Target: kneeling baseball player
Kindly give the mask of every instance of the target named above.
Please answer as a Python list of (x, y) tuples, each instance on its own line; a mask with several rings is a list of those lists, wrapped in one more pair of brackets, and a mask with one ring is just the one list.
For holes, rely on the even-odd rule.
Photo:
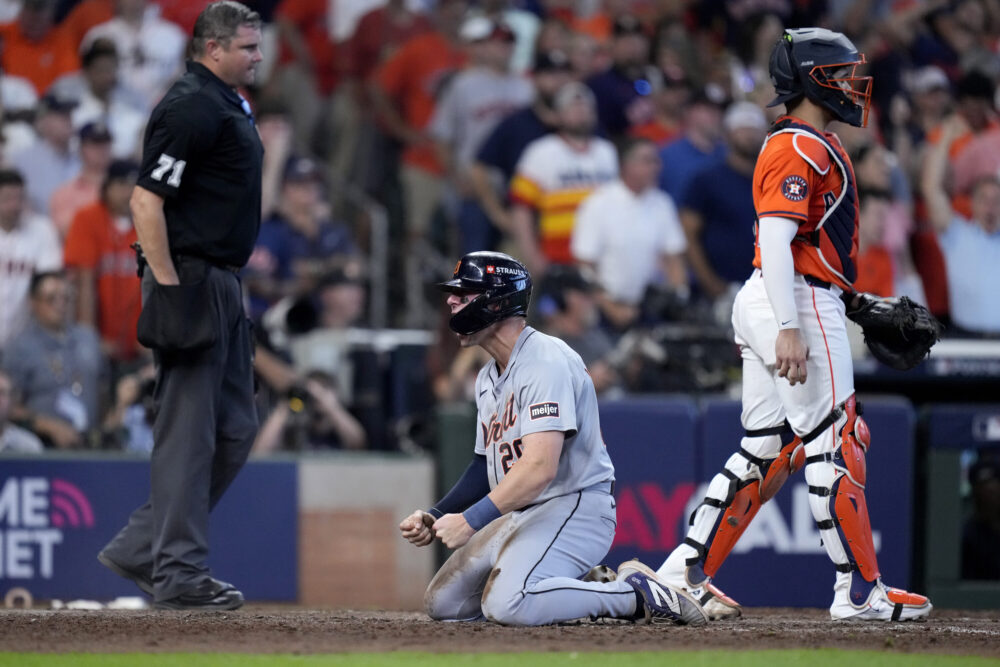
[(479, 373), (476, 383), (478, 418), (474, 460), (450, 492), (429, 511), (417, 510), (399, 524), (403, 537), (419, 547), (438, 539), (456, 551), (431, 581), (425, 595), (426, 612), (435, 620), (470, 621), (484, 619), (507, 625), (536, 626), (589, 617), (610, 617), (681, 624), (705, 624), (708, 616), (694, 598), (659, 581), (651, 569), (634, 560), (620, 566), (617, 580), (605, 582), (581, 580), (606, 555), (615, 533), (614, 469), (601, 437), (595, 388), (580, 357), (561, 341), (525, 325), (532, 280), (522, 264), (507, 254), (477, 251), (461, 258), (452, 279), (442, 284), (452, 316), (449, 323), (463, 347), (479, 345), (494, 357)]
[(926, 310), (905, 298), (885, 299), (853, 291), (858, 240), (858, 195), (851, 161), (836, 135), (824, 129), (834, 120), (860, 127), (866, 125), (872, 77), (856, 75), (865, 58), (844, 35), (820, 28), (786, 30), (772, 51), (769, 70), (778, 95), (771, 105), (786, 104), (787, 112), (770, 130), (756, 164), (753, 179), (757, 245), (754, 271), (735, 299), (732, 321), (743, 359), (742, 416), (745, 438), (710, 484), (705, 499), (693, 514), (687, 537), (658, 570), (661, 579), (698, 597), (713, 618), (739, 616), (739, 606), (712, 585), (712, 579), (763, 503), (776, 493), (790, 473), (804, 466), (812, 514), (836, 573), (830, 614), (834, 620), (891, 621), (925, 618), (933, 607), (926, 597), (883, 585), (865, 501), (866, 453), (871, 438), (856, 397), (845, 316), (862, 325), (868, 345), (879, 359), (901, 370), (921, 362), (938, 337), (937, 324)]

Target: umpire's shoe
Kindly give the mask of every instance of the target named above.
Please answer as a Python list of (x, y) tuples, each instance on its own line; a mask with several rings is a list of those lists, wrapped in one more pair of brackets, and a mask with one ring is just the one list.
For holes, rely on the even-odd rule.
[(164, 600), (154, 601), (154, 607), (158, 609), (171, 610), (232, 610), (240, 608), (244, 603), (244, 598), (241, 592), (229, 584), (212, 578), (208, 578), (196, 587), (178, 596)]
[(113, 560), (106, 551), (101, 551), (97, 557), (98, 561), (107, 568), (116, 574), (132, 581), (144, 592), (151, 596), (154, 594), (153, 584), (151, 574), (130, 569)]
[(645, 623), (671, 623), (679, 625), (702, 625), (708, 623), (708, 615), (697, 600), (684, 591), (672, 587), (659, 580), (653, 570), (639, 561), (634, 559), (620, 565), (618, 569), (618, 579), (626, 581), (635, 589), (643, 603), (641, 612), (637, 608), (636, 621), (644, 617)]

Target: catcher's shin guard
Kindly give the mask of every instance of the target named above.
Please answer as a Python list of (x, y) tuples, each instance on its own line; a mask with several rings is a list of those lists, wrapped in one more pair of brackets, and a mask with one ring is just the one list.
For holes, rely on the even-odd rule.
[(711, 584), (711, 580), (763, 503), (773, 495), (789, 475), (804, 464), (804, 453), (800, 443), (786, 423), (776, 427), (750, 431), (742, 441), (740, 450), (732, 455), (721, 472), (712, 479), (704, 500), (692, 513), (689, 532), (684, 542), (668, 558), (657, 573), (672, 585), (682, 587), (698, 597), (713, 620), (739, 616), (739, 605)]
[[(832, 412), (817, 428), (802, 438), (806, 448), (806, 477), (810, 494), (810, 507), (828, 553), (840, 573), (857, 571), (866, 582), (873, 582), (880, 576), (864, 491), (866, 476), (865, 455), (870, 442), (868, 427), (861, 417), (861, 408), (853, 395)], [(832, 427), (835, 433), (833, 441), (824, 433)]]
[(759, 478), (751, 480), (737, 491), (715, 528), (714, 536), (710, 540), (705, 557), (704, 570), (707, 575), (714, 576), (760, 509), (761, 505), (773, 497), (791, 474), (798, 471), (805, 462), (804, 448), (800, 439), (793, 434), (789, 426), (786, 424), (775, 429), (765, 429), (747, 432), (747, 438), (776, 435), (781, 439), (781, 448), (777, 457), (769, 459), (758, 458), (742, 447), (741, 453), (757, 470)]

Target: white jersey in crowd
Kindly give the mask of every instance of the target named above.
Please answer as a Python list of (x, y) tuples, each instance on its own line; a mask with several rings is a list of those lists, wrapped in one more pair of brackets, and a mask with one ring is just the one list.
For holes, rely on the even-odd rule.
[(526, 326), (516, 341), (505, 371), (498, 375), (496, 362), (490, 361), (480, 372), (475, 383), (479, 424), (475, 453), (487, 456), (487, 472), (491, 488), (495, 488), (522, 453), (521, 439), (528, 434), (547, 431), (560, 431), (566, 433), (556, 476), (532, 503), (536, 503), (585, 489), (614, 479), (614, 469), (601, 435), (596, 394), (586, 368), (578, 354), (562, 341)]
[(626, 303), (639, 303), (648, 284), (655, 281), (659, 268), (658, 260), (663, 256), (684, 253), (687, 244), (675, 204), (669, 195), (654, 186), (637, 195), (620, 180), (615, 180), (600, 187), (584, 200), (577, 211), (571, 242), (571, 252), (576, 259), (596, 264), (599, 285), (615, 300)]
[(108, 38), (115, 44), (119, 60), (119, 81), (147, 101), (150, 110), (155, 106), (171, 83), (184, 72), (184, 56), (188, 38), (179, 26), (159, 17), (159, 7), (154, 5), (147, 8), (138, 29), (120, 17), (115, 17), (90, 29), (84, 37), (81, 46), (82, 53), (98, 38)]
[(436, 139), (451, 144), (456, 155), (456, 166), (460, 169), (472, 164), (476, 152), (499, 122), (515, 111), (531, 103), (534, 96), (533, 87), (527, 79), (513, 74), (500, 73), (481, 67), (472, 67), (457, 74), (448, 86), (437, 105), (429, 126), (430, 134)]
[(4, 304), (0, 311), (0, 351), (26, 326), (29, 311), (28, 294), (33, 273), (52, 271), (62, 268), (62, 252), (60, 240), (54, 227), (48, 219), (32, 213), (25, 213), (17, 226), (8, 232), (0, 227), (0, 303)]

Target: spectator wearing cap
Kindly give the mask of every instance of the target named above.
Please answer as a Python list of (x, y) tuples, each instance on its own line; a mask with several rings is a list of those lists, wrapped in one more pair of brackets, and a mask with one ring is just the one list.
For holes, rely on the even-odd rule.
[(1000, 580), (1000, 559), (996, 558), (1000, 550), (1000, 462), (986, 451), (980, 451), (979, 460), (969, 468), (968, 475), (972, 508), (972, 514), (963, 526), (962, 539), (961, 578), (971, 580)]
[(116, 160), (107, 168), (97, 201), (80, 209), (75, 215), (65, 241), (64, 263), (75, 292), (77, 322), (98, 329), (104, 352), (111, 360), (122, 363), (134, 360), (139, 352), (135, 331), (141, 309), (141, 290), (135, 267), (135, 255), (130, 246), (137, 241), (129, 206), (129, 200), (138, 175), (138, 163)]
[(688, 257), (699, 292), (709, 299), (716, 299), (727, 293), (733, 285), (740, 285), (752, 271), (755, 213), (752, 195), (752, 174), (767, 128), (765, 115), (761, 108), (750, 102), (736, 102), (727, 109), (723, 121), (727, 149), (724, 156), (706, 164), (692, 177), (678, 204), (688, 244)]
[(10, 156), (10, 163), (23, 175), (29, 206), (37, 212), (48, 217), (51, 197), (60, 186), (76, 177), (81, 167), (79, 155), (72, 140), (74, 135), (70, 112), (76, 107), (74, 102), (50, 93), (40, 99), (35, 122), (35, 127), (38, 137), (33, 144)]
[(500, 233), (477, 202), (469, 176), (469, 170), (477, 151), (493, 129), (507, 116), (520, 107), (530, 103), (533, 95), (532, 85), (523, 78), (508, 71), (514, 36), (507, 27), (483, 16), (472, 16), (461, 26), (460, 35), (468, 50), (467, 66), (452, 79), (438, 103), (427, 130), (437, 143), (440, 159), (446, 166), (450, 186), (459, 201), (457, 216), (461, 253), (494, 249), (499, 241)]
[(351, 231), (345, 223), (330, 219), (329, 206), (323, 191), (323, 178), (319, 164), (309, 158), (293, 157), (287, 162), (280, 195), (275, 214), (262, 224), (258, 238), (245, 272), (253, 316), (259, 317), (268, 306), (287, 296), (300, 296), (315, 289), (320, 279), (334, 269), (349, 266), (356, 267), (360, 262), (358, 250)]
[(121, 85), (119, 78), (119, 62), (116, 47), (109, 38), (100, 38), (92, 41), (81, 57), (83, 67), (80, 72), (63, 77), (52, 86), (62, 96), (78, 101), (72, 115), (73, 124), (77, 129), (90, 122), (102, 122), (110, 128), (113, 136), (112, 155), (120, 159), (136, 159), (139, 150), (141, 135), (146, 119), (145, 102), (137, 97), (136, 93)]
[(580, 204), (572, 233), (571, 248), (574, 258), (584, 269), (592, 272), (599, 288), (598, 301), (605, 320), (618, 332), (625, 329), (636, 321), (640, 313), (640, 304), (648, 287), (659, 282), (686, 298), (688, 293), (687, 272), (684, 255), (687, 246), (674, 201), (656, 186), (661, 166), (656, 145), (645, 139), (626, 139), (619, 148), (620, 177), (597, 188)]
[(97, 201), (112, 158), (112, 137), (106, 125), (100, 122), (90, 122), (81, 127), (79, 134), (79, 149), (81, 168), (77, 176), (56, 189), (51, 197), (49, 205), (50, 217), (60, 235), (65, 237), (77, 211), (83, 207)]
[(723, 158), (726, 150), (723, 138), (722, 118), (726, 106), (724, 98), (711, 88), (705, 88), (694, 95), (684, 112), (682, 135), (662, 148), (660, 155), (664, 167), (660, 175), (659, 186), (677, 201), (682, 200), (688, 184), (698, 170)]
[(20, 400), (16, 412), (32, 430), (49, 444), (58, 448), (78, 448), (87, 444), (90, 432), (99, 426), (98, 415), (99, 379), (105, 369), (98, 338), (92, 328), (71, 322), (70, 315), (72, 298), (68, 281), (62, 272), (39, 273), (32, 277), (30, 287), (31, 318), (28, 325), (10, 344), (4, 355), (3, 366), (20, 392)]
[(944, 123), (939, 141), (928, 150), (921, 182), (927, 215), (937, 233), (939, 243), (945, 258), (952, 328), (976, 335), (1000, 336), (1000, 292), (995, 288), (1000, 282), (1000, 180), (994, 175), (983, 177), (973, 186), (971, 194), (971, 216), (965, 216), (953, 207), (945, 188), (948, 154), (954, 142), (969, 131), (962, 116), (953, 113)]
[(85, 36), (80, 46), (82, 51), (87, 51), (95, 40), (103, 38), (111, 41), (115, 46), (119, 61), (119, 72), (122, 84), (135, 93), (146, 103), (148, 112), (158, 102), (167, 88), (183, 71), (184, 55), (187, 44), (187, 37), (177, 25), (160, 17), (157, 11), (146, 11), (151, 8), (148, 0), (117, 0), (115, 17), (92, 28)]
[(655, 74), (649, 62), (650, 43), (641, 23), (635, 16), (625, 14), (614, 19), (612, 31), (611, 50), (612, 63), (608, 69), (587, 79), (587, 84), (596, 95), (599, 126), (612, 138), (621, 138), (631, 126), (648, 122), (654, 116), (654, 105), (651, 97)]
[(551, 269), (540, 283), (535, 312), (540, 320), (540, 328), (544, 333), (558, 337), (580, 355), (594, 383), (595, 389), (599, 395), (620, 386), (620, 378), (611, 360), (614, 348), (611, 338), (600, 326), (600, 313), (596, 296), (597, 289), (576, 266), (559, 266)]
[(587, 86), (578, 82), (570, 82), (559, 89), (554, 101), (558, 131), (536, 140), (528, 145), (518, 163), (510, 188), (510, 197), (513, 203), (511, 234), (518, 247), (519, 255), (533, 275), (542, 276), (549, 264), (572, 264), (574, 260), (570, 245), (578, 207), (591, 192), (601, 185), (614, 180), (619, 175), (615, 147), (608, 141), (596, 135), (596, 106), (593, 94)]
[[(513, 5), (518, 4), (523, 6), (524, 3), (515, 3), (510, 0), (481, 0), (479, 4), (478, 13), (493, 21), (507, 26), (512, 32), (514, 36), (513, 52), (510, 59), (509, 66), (510, 71), (520, 75), (530, 71), (534, 58), (536, 45), (541, 28), (541, 20), (537, 14), (524, 8)], [(470, 13), (475, 15), (477, 10), (473, 9)]]
[(506, 194), (518, 162), (525, 149), (531, 142), (555, 131), (558, 121), (554, 106), (554, 98), (559, 89), (572, 80), (572, 67), (566, 54), (560, 50), (537, 53), (531, 78), (534, 90), (533, 102), (503, 119), (486, 138), (479, 148), (470, 169), (469, 176), (480, 206), (495, 228), (509, 233), (511, 223)]
[(17, 170), (0, 168), (0, 305), (0, 360), (9, 342), (27, 325), (29, 311), (28, 296), (31, 278), (34, 273), (58, 270), (62, 267), (62, 251), (59, 237), (50, 220), (27, 210), (25, 199), (25, 186), (23, 178)]
[(56, 0), (24, 0), (16, 21), (0, 25), (0, 40), (3, 46), (0, 56), (0, 65), (5, 73), (25, 78), (32, 83), (38, 96), (44, 94), (52, 83), (61, 76), (79, 68), (76, 43), (54, 24)]

